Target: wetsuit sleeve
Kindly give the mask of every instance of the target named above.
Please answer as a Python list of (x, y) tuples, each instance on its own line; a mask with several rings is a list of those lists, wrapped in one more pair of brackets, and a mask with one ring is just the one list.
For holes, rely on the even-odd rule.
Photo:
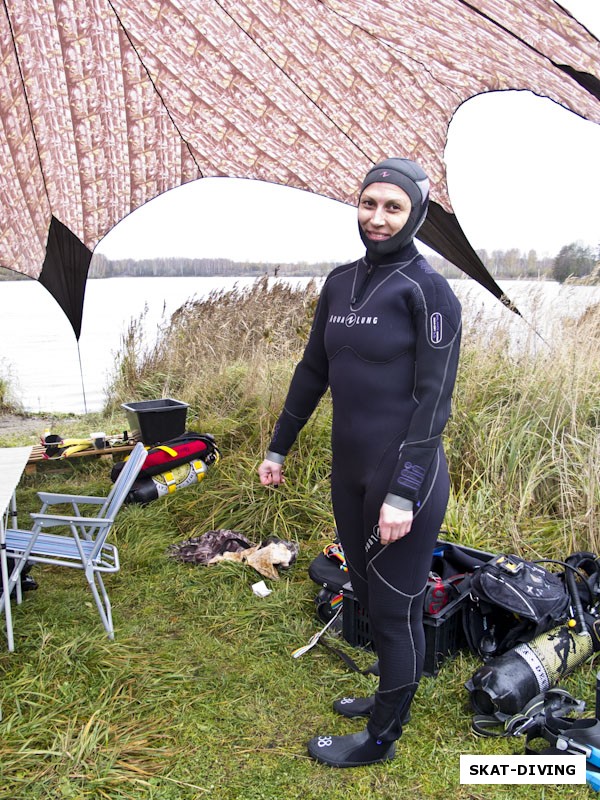
[(328, 361), (324, 341), (325, 327), (328, 315), (327, 292), (327, 280), (320, 295), (308, 341), (302, 358), (296, 367), (292, 378), (283, 410), (275, 426), (269, 448), (271, 454), (286, 455), (296, 439), (299, 432), (308, 420), (328, 386)]
[(442, 434), (450, 414), (452, 396), (458, 365), (461, 331), (461, 312), (460, 303), (445, 280), (439, 276), (414, 290), (413, 295), (412, 310), (416, 336), (414, 396), (418, 404), (412, 416), (406, 437), (400, 449), (399, 458), (389, 489), (390, 493), (415, 502), (420, 499), (420, 489), (440, 444)]

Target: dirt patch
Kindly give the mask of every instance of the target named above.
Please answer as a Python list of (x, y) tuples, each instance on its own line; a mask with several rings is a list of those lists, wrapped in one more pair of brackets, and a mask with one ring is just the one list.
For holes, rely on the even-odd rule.
[[(44, 434), (47, 429), (52, 430), (57, 427), (57, 421), (52, 415), (34, 415), (10, 413), (0, 413), (0, 439), (7, 444), (37, 444)], [(66, 421), (60, 420), (61, 423)]]

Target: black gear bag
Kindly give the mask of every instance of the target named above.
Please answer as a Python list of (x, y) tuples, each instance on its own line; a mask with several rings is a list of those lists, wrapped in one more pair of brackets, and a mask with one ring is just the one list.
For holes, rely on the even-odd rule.
[(539, 634), (564, 622), (569, 614), (570, 598), (564, 574), (550, 572), (538, 563), (525, 560), (515, 555), (501, 554), (475, 570), (471, 578), (470, 597), (464, 609), (464, 628), (469, 649), (485, 661), (507, 651), (520, 642), (527, 642)]

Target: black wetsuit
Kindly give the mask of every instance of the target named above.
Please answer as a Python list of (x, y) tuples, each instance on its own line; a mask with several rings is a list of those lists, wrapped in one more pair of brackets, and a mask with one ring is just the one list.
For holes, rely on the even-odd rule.
[[(295, 371), (283, 411), (276, 426), (269, 450), (284, 457), (329, 385), (333, 403), (332, 446), (332, 500), (337, 529), (347, 559), (352, 585), (362, 606), (367, 609), (379, 659), (381, 691), (417, 684), (422, 672), (425, 645), (422, 621), (423, 593), (430, 568), (432, 552), (447, 506), (449, 479), (440, 437), (448, 418), (458, 362), (461, 324), (460, 304), (444, 278), (434, 271), (412, 242), (375, 265), (364, 259), (332, 270), (324, 285), (305, 352)], [(383, 501), (409, 509), (413, 503), (414, 521), (409, 535), (384, 547), (379, 543), (378, 518)]]

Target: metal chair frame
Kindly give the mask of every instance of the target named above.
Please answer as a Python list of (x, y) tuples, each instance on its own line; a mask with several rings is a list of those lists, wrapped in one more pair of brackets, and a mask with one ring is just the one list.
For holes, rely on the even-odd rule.
[[(6, 529), (6, 555), (14, 560), (14, 567), (9, 578), (9, 593), (17, 585), (17, 603), (21, 602), (19, 577), (26, 563), (39, 563), (83, 570), (108, 637), (114, 640), (114, 630), (111, 605), (102, 577), (102, 573), (114, 573), (120, 569), (119, 557), (116, 546), (108, 543), (107, 539), (116, 517), (143, 465), (147, 455), (145, 446), (140, 442), (133, 449), (107, 497), (99, 497), (38, 492), (42, 505), (42, 511), (30, 514), (34, 524), (32, 530)], [(48, 508), (59, 503), (72, 504), (73, 514), (56, 514), (46, 513)], [(100, 506), (97, 516), (81, 515), (80, 506), (88, 504)], [(58, 527), (64, 529), (57, 533), (45, 533), (44, 529)], [(0, 598), (0, 612), (3, 606), (3, 598)]]

